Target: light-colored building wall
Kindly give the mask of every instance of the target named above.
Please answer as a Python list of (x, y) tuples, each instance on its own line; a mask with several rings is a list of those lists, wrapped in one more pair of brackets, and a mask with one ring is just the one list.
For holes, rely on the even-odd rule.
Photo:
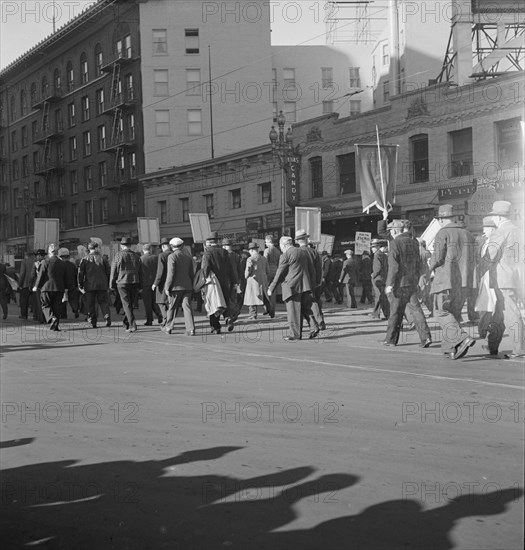
[[(243, 12), (242, 3), (229, 1), (219, 3), (183, 2), (168, 0), (148, 0), (140, 5), (142, 59), (144, 128), (146, 173), (173, 166), (186, 165), (212, 157), (211, 143), (210, 90), (213, 109), (213, 134), (214, 156), (220, 156), (265, 143), (272, 122), (270, 21), (269, 10)], [(188, 82), (188, 70), (193, 70), (193, 77), (200, 72), (201, 86), (195, 87)], [(154, 83), (161, 73), (154, 71), (167, 71), (167, 84)], [(208, 46), (210, 46), (212, 82), (209, 86), (209, 67)], [(166, 34), (165, 47), (158, 45), (163, 30)], [(189, 126), (188, 118), (190, 109), (195, 119)], [(186, 36), (188, 30), (198, 32), (198, 36)], [(156, 116), (168, 122), (156, 125)], [(199, 53), (186, 53), (187, 47)]]

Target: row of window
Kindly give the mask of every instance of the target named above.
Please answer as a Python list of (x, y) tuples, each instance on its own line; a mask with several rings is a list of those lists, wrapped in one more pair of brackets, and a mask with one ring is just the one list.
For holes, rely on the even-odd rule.
[[(259, 205), (268, 204), (272, 203), (272, 193), (271, 182), (266, 182), (257, 185), (257, 201)], [(241, 209), (242, 205), (242, 200), (241, 189), (237, 188), (229, 191), (229, 210)], [(179, 199), (180, 219), (176, 221), (188, 222), (190, 210), (190, 199), (187, 197)], [(160, 225), (169, 223), (168, 214), (168, 205), (166, 200), (162, 200), (157, 202), (158, 211), (157, 213)], [(215, 218), (215, 204), (214, 193), (203, 195), (204, 207), (206, 212), (210, 218)]]

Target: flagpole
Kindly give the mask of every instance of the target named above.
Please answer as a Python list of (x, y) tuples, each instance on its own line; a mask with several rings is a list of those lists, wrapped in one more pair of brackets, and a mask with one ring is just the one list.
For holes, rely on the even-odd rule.
[(377, 146), (378, 148), (378, 161), (380, 173), (383, 204), (384, 209), (383, 212), (383, 219), (387, 220), (388, 214), (386, 200), (386, 194), (382, 167), (381, 156), (378, 125), (376, 125)]

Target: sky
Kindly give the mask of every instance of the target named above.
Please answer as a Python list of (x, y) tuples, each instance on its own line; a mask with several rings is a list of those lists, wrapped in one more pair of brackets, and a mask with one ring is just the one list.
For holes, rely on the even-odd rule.
[[(94, 0), (0, 0), (0, 69), (5, 67), (53, 32), (53, 15), (57, 30), (95, 2)], [(327, 14), (325, 0), (273, 0), (261, 2), (266, 13), (270, 14), (272, 29), (272, 45), (325, 44), (325, 21)], [(255, 4), (255, 1), (241, 0), (237, 3), (242, 10), (244, 5)], [(255, 12), (247, 11), (248, 18), (253, 17)], [(215, 2), (220, 6), (225, 2)]]

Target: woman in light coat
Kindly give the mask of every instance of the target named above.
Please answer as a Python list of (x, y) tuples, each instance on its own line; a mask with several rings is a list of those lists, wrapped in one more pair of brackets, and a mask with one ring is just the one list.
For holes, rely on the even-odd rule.
[(250, 256), (247, 260), (245, 269), (246, 289), (244, 299), (244, 305), (248, 306), (250, 315), (249, 319), (257, 319), (257, 305), (265, 305), (271, 318), (275, 317), (275, 313), (268, 296), (268, 279), (270, 275), (270, 269), (267, 259), (259, 254), (259, 248), (257, 243), (250, 243), (248, 249)]

